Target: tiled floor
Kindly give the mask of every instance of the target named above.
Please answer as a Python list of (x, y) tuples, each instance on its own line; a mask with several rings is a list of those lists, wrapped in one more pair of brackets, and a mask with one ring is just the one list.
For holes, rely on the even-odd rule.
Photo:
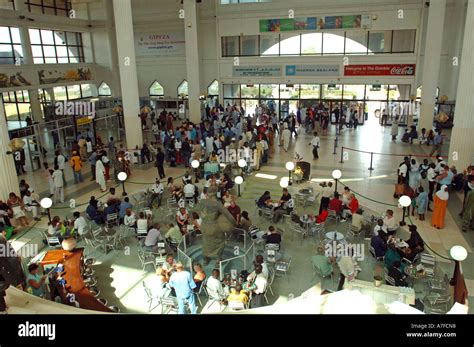
[[(347, 185), (355, 192), (361, 194), (359, 200), (362, 207), (375, 213), (382, 213), (388, 208), (394, 209), (396, 217), (401, 219), (401, 211), (397, 206), (397, 201), (392, 197), (394, 186), (396, 169), (404, 156), (373, 155), (373, 171), (369, 171), (370, 155), (345, 149), (344, 163), (339, 163), (342, 147), (381, 153), (393, 153), (402, 155), (408, 153), (424, 155), (429, 153), (430, 148), (424, 146), (393, 143), (390, 138), (390, 128), (381, 128), (375, 121), (370, 121), (356, 130), (345, 129), (338, 138), (337, 153), (333, 155), (335, 132), (332, 128), (329, 135), (320, 136), (322, 141), (319, 160), (313, 162), (309, 142), (312, 137), (301, 132), (297, 139), (293, 139), (290, 149), (287, 153), (277, 146), (275, 156), (258, 173), (278, 176), (273, 180), (255, 177), (255, 171), (242, 186), (242, 197), (238, 199), (241, 208), (250, 212), (252, 221), (261, 228), (265, 228), (270, 224), (255, 214), (254, 201), (265, 190), (270, 190), (274, 198), (281, 194), (280, 179), (288, 174), (284, 166), (286, 162), (292, 159), (295, 151), (312, 164), (311, 177), (317, 181), (330, 179), (332, 170), (339, 169), (344, 173), (340, 182)], [(121, 308), (122, 312), (148, 312), (148, 306), (141, 282), (153, 276), (151, 268), (142, 271), (138, 261), (135, 244), (130, 240), (129, 248), (106, 255), (95, 254), (100, 263), (96, 268), (100, 279), (99, 286), (104, 297), (112, 304)], [(431, 249), (438, 254), (437, 258), (441, 269), (450, 275), (453, 270), (453, 263), (441, 257), (448, 257), (450, 246), (457, 244), (464, 246), (470, 254), (463, 264), (464, 271), (467, 281), (468, 289), (473, 289), (474, 275), (472, 249), (473, 240), (472, 233), (462, 233), (459, 228), (460, 222), (458, 215), (461, 196), (455, 193), (451, 194), (445, 229), (438, 230), (430, 226), (430, 212), (424, 222), (412, 217), (420, 233)], [(286, 229), (283, 237), (284, 257), (293, 256), (292, 266), (288, 281), (284, 278), (276, 278), (273, 288), (276, 296), (269, 298), (271, 302), (278, 302), (300, 294), (314, 284), (320, 281), (314, 274), (309, 259), (315, 253), (317, 242), (313, 237), (302, 241), (296, 236)], [(83, 211), (91, 195), (102, 196), (96, 182), (90, 182), (90, 176), (86, 175), (86, 181), (80, 185), (68, 184), (66, 191), (66, 199), (76, 199), (77, 210)], [(151, 165), (134, 165), (132, 175), (127, 181), (126, 189), (129, 195), (152, 185), (156, 176), (156, 169)], [(360, 263), (362, 271), (358, 278), (371, 281), (377, 265), (368, 252), (368, 241), (359, 240), (365, 244), (365, 260)], [(24, 178), (34, 186), (38, 192), (46, 193), (47, 183), (41, 173), (27, 173)], [(46, 217), (17, 241), (19, 245), (37, 238), (36, 228), (46, 228)], [(51, 214), (60, 216), (71, 215), (72, 210), (67, 205), (54, 207)], [(305, 186), (311, 186), (316, 190), (320, 189), (319, 182), (307, 182), (301, 185), (292, 185), (289, 192), (293, 193)], [(166, 168), (167, 175), (178, 177), (186, 171), (182, 168)], [(329, 289), (336, 289), (338, 279), (325, 279), (322, 286)], [(425, 289), (425, 283), (421, 281), (415, 285), (418, 296), (422, 296)], [(154, 220), (163, 221), (165, 211), (161, 209), (154, 212)], [(337, 226), (327, 226), (331, 230), (337, 229), (345, 232), (347, 225), (341, 224)], [(307, 213), (317, 213), (318, 205), (304, 209)], [(402, 230), (399, 237), (407, 238), (407, 233)], [(71, 181), (72, 177), (70, 172), (66, 175)], [(108, 187), (113, 186), (114, 182), (109, 182)], [(160, 313), (159, 308), (152, 313)], [(341, 184), (338, 191), (342, 191)], [(302, 212), (300, 206), (297, 211)]]

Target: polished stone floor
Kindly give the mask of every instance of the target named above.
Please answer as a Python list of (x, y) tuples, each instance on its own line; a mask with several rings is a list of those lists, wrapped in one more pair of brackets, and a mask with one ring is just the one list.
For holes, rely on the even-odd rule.
[[(313, 161), (309, 144), (311, 137), (301, 129), (297, 138), (293, 138), (288, 153), (279, 146), (270, 162), (248, 177), (242, 186), (242, 196), (238, 200), (241, 208), (250, 212), (253, 223), (261, 228), (268, 228), (269, 222), (255, 214), (254, 201), (265, 190), (269, 190), (274, 198), (281, 194), (280, 179), (288, 174), (284, 166), (286, 162), (293, 159), (295, 151), (312, 164), (311, 181), (290, 186), (290, 194), (310, 185), (317, 192), (320, 181), (331, 179), (331, 171), (338, 168), (343, 172), (341, 183), (348, 186), (357, 194), (360, 203), (367, 213), (381, 214), (388, 208), (394, 209), (397, 218), (401, 219), (401, 211), (392, 195), (398, 165), (406, 154), (427, 155), (431, 147), (391, 142), (390, 128), (381, 128), (375, 120), (370, 120), (356, 130), (345, 128), (338, 137), (338, 146), (334, 155), (335, 128), (331, 128), (327, 135), (321, 135), (320, 159)], [(96, 267), (102, 297), (106, 298), (110, 304), (120, 307), (123, 312), (147, 312), (148, 308), (141, 282), (153, 276), (151, 267), (143, 271), (139, 263), (135, 242), (131, 240), (126, 251), (115, 251), (106, 255), (96, 252), (92, 255), (100, 261)], [(469, 254), (463, 266), (469, 292), (474, 294), (474, 263), (472, 253), (473, 233), (462, 233), (460, 229), (461, 222), (458, 216), (463, 196), (453, 193), (450, 197), (445, 228), (440, 230), (431, 227), (429, 223), (431, 215), (428, 211), (426, 222), (411, 217), (428, 246), (431, 253), (437, 255), (439, 275), (445, 272), (450, 276), (453, 270), (453, 263), (445, 259), (453, 245), (463, 245)], [(284, 258), (292, 257), (292, 264), (288, 280), (283, 277), (276, 279), (273, 286), (274, 296), (269, 296), (270, 303), (279, 302), (300, 294), (314, 284), (322, 281), (313, 272), (309, 258), (315, 254), (318, 238), (307, 238), (302, 240), (280, 223), (279, 228), (284, 229), (283, 240)], [(85, 174), (85, 183), (75, 185), (72, 180), (72, 172), (67, 172), (68, 184), (66, 191), (66, 200), (75, 199), (77, 206), (76, 210), (83, 211), (91, 195), (104, 199), (96, 183), (90, 181), (90, 173)], [(156, 176), (156, 170), (152, 164), (134, 165), (131, 176), (126, 183), (127, 193), (132, 194), (152, 185)], [(31, 228), (21, 231), (14, 243), (18, 248), (27, 243), (36, 243), (41, 237), (37, 230), (46, 228), (46, 217)], [(368, 240), (356, 240), (365, 245), (365, 260), (359, 263), (362, 268), (359, 279), (371, 281), (379, 266), (368, 253)], [(42, 196), (46, 196), (47, 183), (42, 173), (29, 173), (23, 176)], [(68, 204), (53, 206), (52, 215), (71, 216), (72, 212)], [(179, 177), (186, 171), (182, 168), (165, 168), (168, 176)], [(426, 290), (426, 282), (419, 281), (414, 285), (418, 297), (422, 297)], [(326, 231), (338, 230), (345, 233), (347, 229), (347, 222), (338, 225), (328, 224)], [(334, 291), (338, 280), (324, 279), (321, 286)], [(298, 213), (317, 213), (317, 204), (305, 208), (297, 206)], [(399, 156), (374, 154), (372, 165), (375, 170), (369, 171), (371, 153), (362, 153), (353, 150), (401, 155)], [(154, 211), (154, 220), (164, 222), (166, 210)], [(449, 131), (443, 150), (447, 154), (449, 143)], [(273, 179), (257, 177), (255, 173), (270, 175)], [(401, 229), (399, 237), (408, 238), (407, 232)], [(340, 163), (341, 151), (344, 146), (344, 163)], [(103, 130), (103, 138), (110, 135)], [(114, 186), (114, 182), (109, 182), (108, 187)], [(343, 189), (340, 183), (338, 191)], [(161, 312), (157, 308), (153, 313)], [(89, 171), (86, 165), (85, 172)]]

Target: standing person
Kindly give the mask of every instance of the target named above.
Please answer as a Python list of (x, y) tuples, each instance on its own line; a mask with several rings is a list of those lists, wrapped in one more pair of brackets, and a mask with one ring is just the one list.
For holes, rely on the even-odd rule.
[(110, 137), (108, 145), (108, 154), (111, 158), (115, 158), (116, 156), (116, 145), (113, 137)]
[(82, 167), (82, 162), (81, 158), (78, 153), (78, 152), (74, 151), (72, 156), (70, 160), (70, 164), (73, 170), (74, 178), (75, 183), (83, 182), (83, 179), (81, 171)]
[(95, 181), (96, 177), (96, 166), (97, 158), (97, 154), (95, 151), (91, 153), (88, 160), (90, 164), (92, 179), (91, 177), (91, 181)]
[(255, 266), (255, 276), (252, 280), (256, 287), (253, 292), (251, 303), (251, 308), (263, 307), (264, 303), (264, 295), (266, 291), (267, 287), (267, 279), (266, 279), (264, 274), (263, 273), (263, 269), (262, 265), (259, 264)]
[[(436, 179), (437, 174), (435, 170), (435, 163), (431, 163), (427, 172), (427, 178), (429, 186), (429, 191), (428, 193), (430, 202), (431, 201), (433, 201), (433, 195), (436, 185), (437, 182)], [(428, 204), (428, 211), (432, 211), (431, 210)]]
[(96, 167), (96, 181), (100, 186), (102, 192), (105, 192), (106, 190), (105, 168), (105, 167), (102, 161), (102, 160), (101, 156), (97, 158)]
[(359, 122), (359, 117), (358, 112), (356, 109), (353, 114), (353, 122), (354, 130), (356, 130)]
[(315, 160), (319, 159), (318, 149), (320, 146), (320, 139), (317, 132), (314, 132), (313, 137), (313, 138), (309, 144), (310, 145), (312, 145), (313, 160)]
[(438, 156), (442, 156), (441, 152), (441, 148), (443, 143), (443, 138), (441, 134), (441, 129), (436, 129), (436, 134), (433, 141), (433, 147), (429, 155), (430, 156), (432, 156), (436, 151)]
[(320, 215), (324, 208), (328, 208), (332, 195), (333, 195), (332, 182), (327, 183), (323, 181), (323, 186), (321, 194), (321, 198), (320, 205), (319, 213)]
[(279, 121), (278, 117), (276, 113), (274, 113), (271, 118), (272, 127), (274, 132), (277, 133), (279, 133), (278, 125)]
[[(392, 141), (395, 142), (397, 138), (399, 130), (398, 131), (399, 120), (397, 115), (393, 120), (392, 122), (391, 131)], [(386, 123), (386, 114), (385, 116), (385, 125)], [(382, 119), (384, 119), (384, 115), (383, 114)], [(384, 121), (381, 122), (383, 123)], [(380, 124), (382, 125), (384, 124)]]
[(93, 146), (92, 141), (90, 137), (87, 137), (86, 140), (86, 147), (87, 157), (90, 157), (93, 152)]
[(158, 148), (157, 150), (156, 161), (156, 165), (160, 179), (162, 179), (166, 177), (164, 170), (164, 166), (165, 156), (161, 148)]
[(59, 170), (63, 171), (62, 172), (62, 176), (64, 181), (64, 186), (67, 184), (64, 171), (66, 162), (66, 158), (57, 150), (55, 153), (54, 166), (58, 166)]
[(79, 151), (81, 159), (86, 159), (87, 157), (87, 152), (86, 141), (82, 135), (78, 141), (79, 147)]
[(428, 193), (424, 191), (424, 188), (420, 186), (419, 188), (418, 186), (418, 193), (419, 193), (416, 199), (417, 213), (418, 211), (419, 218), (421, 221), (425, 220), (425, 214), (428, 207), (429, 201)]
[(45, 162), (43, 163), (45, 174), (46, 179), (47, 177), (50, 194), (50, 197), (54, 196), (54, 182), (52, 176), (52, 175), (54, 171), (50, 169), (49, 168), (48, 163)]
[(439, 191), (435, 194), (434, 199), (434, 204), (432, 218), (431, 222), (432, 226), (438, 229), (442, 229), (444, 227), (444, 223), (447, 205), (449, 197), (448, 188), (446, 185), (443, 185)]
[(196, 285), (190, 273), (184, 270), (184, 266), (181, 262), (177, 262), (175, 266), (176, 271), (170, 276), (169, 284), (175, 291), (178, 303), (178, 314), (185, 314), (185, 302), (187, 302), (191, 311), (191, 314), (197, 314), (197, 307), (195, 301), (195, 296), (193, 291)]
[(286, 153), (288, 150), (288, 149), (290, 142), (291, 136), (291, 132), (288, 128), (288, 124), (286, 123), (284, 123), (284, 129), (282, 133), (283, 147)]
[(105, 170), (105, 179), (106, 181), (110, 181), (110, 166), (111, 166), (109, 157), (108, 157), (106, 152), (104, 150), (101, 155), (101, 162), (103, 163)]
[(53, 179), (55, 192), (54, 193), (54, 199), (55, 203), (59, 201), (64, 204), (64, 185), (63, 170), (60, 170), (58, 165), (57, 164), (54, 168), (54, 173), (53, 171), (52, 177)]

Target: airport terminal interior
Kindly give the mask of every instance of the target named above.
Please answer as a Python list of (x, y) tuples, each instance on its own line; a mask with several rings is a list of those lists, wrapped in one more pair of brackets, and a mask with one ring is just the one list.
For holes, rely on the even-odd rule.
[(1, 233), (0, 312), (10, 314), (62, 313), (69, 314), (237, 314), (241, 313), (370, 314), (423, 314), (473, 313), (469, 303), (474, 292), (474, 146), (473, 135), (474, 85), (474, 0), (0, 0), (0, 225)]

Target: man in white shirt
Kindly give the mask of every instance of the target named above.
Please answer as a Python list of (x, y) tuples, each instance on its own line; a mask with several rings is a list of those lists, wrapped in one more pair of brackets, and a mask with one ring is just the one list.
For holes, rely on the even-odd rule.
[(127, 211), (126, 212), (124, 218), (124, 225), (130, 228), (135, 228), (136, 226), (137, 221), (135, 213), (129, 208), (125, 210)]
[(148, 249), (153, 251), (157, 250), (157, 243), (160, 241), (164, 241), (164, 240), (160, 232), (160, 227), (159, 223), (157, 223), (153, 225), (153, 226), (148, 232), (146, 238), (145, 238), (143, 243), (144, 247)]
[(443, 169), (443, 165), (446, 165), (446, 163), (443, 159), (443, 157), (439, 156), (438, 155), (437, 160), (434, 170), (437, 174), (441, 173)]
[(183, 188), (183, 191), (185, 198), (195, 198), (195, 194), (196, 188), (192, 183), (188, 182)]
[(161, 206), (161, 203), (164, 190), (164, 186), (163, 185), (158, 178), (157, 178), (151, 189), (152, 195), (152, 197), (149, 206), (151, 208), (153, 203), (155, 199), (158, 201), (158, 207)]
[(390, 209), (386, 211), (386, 215), (383, 220), (384, 224), (385, 225), (387, 229), (387, 233), (390, 235), (393, 235), (397, 230), (399, 226), (394, 216), (393, 215), (393, 210), (390, 210)]
[(85, 218), (79, 215), (81, 214), (77, 211), (73, 213), (74, 221), (74, 229), (80, 236), (84, 235), (87, 231), (86, 230), (87, 226), (87, 222)]
[(257, 288), (253, 290), (253, 294), (251, 304), (251, 308), (255, 308), (260, 307), (264, 305), (264, 294), (266, 291), (268, 282), (264, 275), (263, 274), (263, 269), (261, 265), (256, 265), (255, 268), (255, 274), (256, 276), (254, 280), (254, 284)]
[(351, 256), (342, 256), (338, 261), (338, 266), (340, 270), (340, 279), (338, 287), (338, 291), (343, 289), (346, 278), (349, 281), (353, 281), (356, 277), (358, 273), (358, 271)]
[(317, 132), (314, 132), (313, 137), (309, 145), (311, 145), (312, 146), (313, 160), (315, 160), (319, 158), (318, 150), (320, 146), (320, 139)]
[(32, 212), (33, 217), (35, 221), (39, 221), (41, 218), (38, 217), (39, 211), (39, 206), (40, 206), (39, 202), (34, 199), (31, 194), (32, 193), (32, 189), (27, 189), (26, 194), (23, 198), (23, 203), (25, 207), (25, 210)]
[(59, 202), (64, 203), (64, 189), (63, 170), (62, 172), (56, 164), (54, 171), (52, 175), (55, 190), (54, 197), (54, 201), (56, 202), (61, 201)]
[(221, 301), (225, 299), (226, 297), (222, 283), (219, 278), (220, 276), (220, 272), (218, 269), (214, 269), (213, 268), (211, 277), (208, 278), (206, 285), (206, 289), (210, 299), (212, 299), (220, 302)]
[(332, 188), (332, 182), (327, 182), (329, 183), (323, 182), (323, 187), (321, 193), (321, 197), (319, 213), (320, 215), (323, 210), (323, 209), (329, 207), (330, 200), (334, 193), (334, 191)]

